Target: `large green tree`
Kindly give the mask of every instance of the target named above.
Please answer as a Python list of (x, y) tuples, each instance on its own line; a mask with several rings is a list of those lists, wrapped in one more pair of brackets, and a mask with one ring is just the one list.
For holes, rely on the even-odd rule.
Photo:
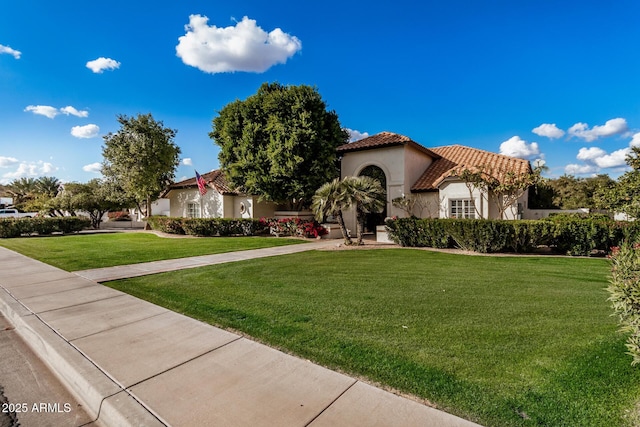
[(136, 117), (128, 117), (120, 114), (117, 119), (121, 126), (120, 130), (115, 133), (109, 133), (104, 138), (102, 172), (107, 181), (107, 186), (120, 189), (122, 199), (133, 200), (140, 210), (142, 205), (146, 207), (144, 211), (147, 215), (151, 215), (151, 203), (156, 200), (168, 184), (172, 182), (175, 177), (175, 171), (179, 163), (180, 148), (173, 141), (177, 131), (163, 126), (163, 121), (156, 121), (151, 114), (140, 115)]
[(625, 213), (632, 218), (640, 218), (640, 147), (632, 147), (632, 152), (627, 156), (626, 162), (632, 168), (617, 179), (616, 185), (599, 192), (597, 196), (602, 200), (605, 207), (613, 211)]
[(219, 161), (230, 184), (241, 191), (259, 196), (264, 200), (276, 202), (295, 209), (308, 207), (315, 192), (322, 184), (330, 181), (339, 175), (336, 159), (336, 148), (348, 141), (348, 134), (341, 126), (336, 113), (328, 110), (317, 89), (306, 85), (294, 86), (285, 86), (278, 83), (264, 83), (255, 94), (244, 100), (237, 100), (225, 106), (213, 120), (210, 136), (220, 148)]
[(99, 179), (93, 179), (86, 183), (79, 183), (73, 182), (64, 184), (64, 188), (54, 197), (48, 200), (46, 204), (47, 209), (51, 211), (52, 215), (67, 215), (76, 216), (79, 210), (88, 214), (91, 220), (92, 227), (98, 229), (103, 217), (106, 212), (120, 210), (123, 206), (121, 203), (111, 200), (110, 187), (105, 182)]
[[(605, 174), (601, 174), (593, 177), (582, 178), (569, 175), (560, 176), (559, 178), (546, 180), (541, 187), (542, 191), (546, 191), (552, 194), (547, 194), (546, 206), (543, 204), (540, 208), (548, 208), (571, 209), (585, 208), (598, 209), (603, 207), (597, 194), (614, 187), (615, 181)], [(548, 199), (551, 199), (550, 207)]]

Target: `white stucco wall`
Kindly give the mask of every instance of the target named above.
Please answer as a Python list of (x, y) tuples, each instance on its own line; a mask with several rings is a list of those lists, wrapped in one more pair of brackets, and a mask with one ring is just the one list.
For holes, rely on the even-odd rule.
[[(222, 195), (216, 191), (210, 189), (205, 196), (201, 198), (197, 189), (171, 190), (167, 196), (170, 203), (170, 207), (169, 212), (171, 217), (188, 217), (188, 203), (203, 203), (202, 212), (202, 218), (250, 218), (273, 217), (275, 209), (275, 205), (267, 202), (259, 202), (257, 196), (244, 196)], [(245, 207), (244, 212), (242, 211), (241, 202)]]
[(223, 217), (224, 210), (223, 207), (223, 196), (216, 191), (210, 190), (202, 197), (197, 189), (182, 189), (178, 190), (171, 190), (166, 197), (170, 200), (170, 216), (175, 217), (188, 217), (188, 203), (202, 204), (202, 218), (214, 218)]
[(259, 196), (229, 196), (229, 200), (233, 207), (233, 215), (229, 217), (238, 218), (251, 218), (272, 217), (274, 216), (275, 208), (275, 204), (269, 202), (259, 201)]
[(450, 214), (450, 201), (460, 199), (473, 199), (477, 210), (476, 215), (477, 217), (479, 212), (482, 218), (488, 218), (489, 214), (489, 208), (486, 197), (479, 190), (475, 189), (470, 193), (468, 188), (463, 181), (449, 180), (440, 185), (440, 197), (442, 201), (440, 208), (440, 218), (449, 218)]

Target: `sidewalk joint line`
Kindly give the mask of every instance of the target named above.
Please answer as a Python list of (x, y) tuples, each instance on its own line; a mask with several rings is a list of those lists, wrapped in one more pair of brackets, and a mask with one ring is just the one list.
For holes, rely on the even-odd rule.
[(188, 363), (220, 349), (241, 339), (246, 338), (243, 336), (238, 336), (238, 337), (216, 347), (208, 350), (187, 360), (162, 371), (128, 386), (124, 389), (128, 391), (132, 388), (165, 373), (175, 369)]
[(354, 380), (352, 384), (351, 384), (341, 393), (334, 399), (323, 409), (303, 427), (307, 427), (311, 424), (319, 417), (328, 409), (339, 399), (358, 382), (358, 380)]

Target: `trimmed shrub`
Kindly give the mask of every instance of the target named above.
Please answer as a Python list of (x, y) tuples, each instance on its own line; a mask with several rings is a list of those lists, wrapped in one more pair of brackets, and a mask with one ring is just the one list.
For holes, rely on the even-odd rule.
[(2, 218), (0, 221), (0, 238), (11, 238), (18, 237), (22, 234), (17, 220), (13, 218)]
[(615, 232), (616, 223), (607, 217), (600, 216), (591, 218), (580, 219), (579, 217), (556, 216), (551, 218), (551, 222), (553, 222), (555, 227), (553, 244), (557, 252), (575, 256), (589, 256), (593, 250), (597, 250), (607, 252), (611, 246), (617, 245), (620, 241), (615, 238), (620, 234)]
[(49, 235), (55, 232), (68, 233), (78, 232), (85, 228), (89, 228), (91, 224), (90, 220), (86, 218), (76, 217), (39, 217), (35, 218), (22, 218), (18, 219), (12, 218), (8, 218), (0, 219), (0, 238), (18, 237), (22, 235), (29, 235), (33, 234), (44, 235)]
[(262, 228), (259, 220), (251, 219), (208, 218), (177, 218), (158, 216), (147, 217), (147, 222), (153, 229), (172, 234), (186, 234), (190, 235), (211, 237), (216, 236), (251, 236), (257, 234)]
[(624, 238), (633, 240), (640, 237), (640, 223), (615, 222), (606, 216), (590, 217), (583, 218), (577, 217), (557, 216), (552, 219), (534, 220), (493, 220), (404, 218), (395, 220), (387, 220), (386, 225), (391, 239), (402, 246), (416, 247), (459, 248), (483, 253), (500, 252), (530, 252), (543, 245), (549, 246), (558, 253), (580, 256), (589, 256), (594, 251), (607, 252), (611, 246), (617, 246)]
[(215, 236), (219, 233), (217, 222), (211, 221), (207, 219), (199, 218), (187, 218), (182, 221), (182, 227), (185, 233), (189, 235), (202, 236)]
[(185, 234), (185, 230), (184, 230), (182, 225), (184, 218), (176, 218), (161, 216), (149, 216), (146, 220), (152, 229), (171, 234)]

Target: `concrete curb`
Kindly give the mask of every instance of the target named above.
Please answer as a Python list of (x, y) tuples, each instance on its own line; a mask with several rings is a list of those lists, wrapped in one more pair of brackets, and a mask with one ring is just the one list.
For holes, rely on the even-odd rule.
[(0, 286), (0, 309), (14, 326), (20, 336), (44, 362), (83, 406), (85, 411), (94, 419), (95, 426), (165, 426), (140, 403), (128, 394), (128, 392), (110, 378), (70, 343), (60, 336), (35, 314), (29, 311), (12, 296), (4, 287)]

